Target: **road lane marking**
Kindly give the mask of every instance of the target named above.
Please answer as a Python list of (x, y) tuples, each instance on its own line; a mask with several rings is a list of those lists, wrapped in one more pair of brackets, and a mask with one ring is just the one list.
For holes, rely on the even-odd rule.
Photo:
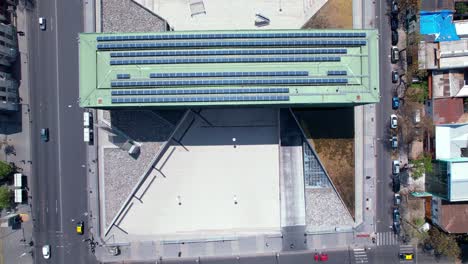
[(56, 215), (58, 212), (58, 201), (56, 199)]
[(60, 126), (60, 98), (59, 93), (60, 89), (59, 76), (59, 63), (58, 54), (59, 50), (58, 31), (58, 23), (57, 0), (54, 0), (55, 18), (54, 23), (55, 21), (55, 31), (56, 53), (56, 79), (57, 109), (57, 137), (58, 145), (57, 143), (58, 151), (58, 177), (59, 189), (60, 209), (61, 213), (60, 214), (60, 223), (59, 230), (62, 231), (63, 227), (62, 192), (62, 159), (61, 151)]

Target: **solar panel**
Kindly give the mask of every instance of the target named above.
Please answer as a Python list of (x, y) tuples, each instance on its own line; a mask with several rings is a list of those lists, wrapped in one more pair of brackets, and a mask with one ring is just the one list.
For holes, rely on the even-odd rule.
[(116, 75), (117, 79), (130, 79), (130, 74), (118, 74)]
[(111, 96), (141, 95), (164, 95), (187, 94), (243, 94), (248, 93), (252, 94), (259, 93), (289, 93), (289, 88), (238, 88), (236, 89), (173, 89), (163, 90), (159, 89), (143, 90), (125, 90), (111, 91)]
[(308, 71), (280, 71), (282, 72), (275, 71), (272, 72), (200, 72), (178, 73), (151, 73), (149, 78), (185, 78), (208, 77), (254, 77), (259, 76), (257, 77), (266, 76), (308, 76)]
[(273, 84), (278, 85), (297, 85), (295, 84), (303, 85), (312, 84), (335, 83), (348, 83), (348, 79), (320, 79), (303, 78), (299, 79), (268, 79), (264, 80), (258, 79), (244, 79), (222, 80), (182, 80), (177, 82), (164, 80), (158, 81), (138, 81), (134, 82), (122, 81), (111, 81), (111, 87), (118, 87), (141, 86), (178, 86), (201, 85), (269, 85)]
[(148, 35), (133, 35), (99, 36), (95, 39), (99, 42), (106, 41), (118, 41), (149, 40), (160, 40), (203, 39), (212, 39), (255, 38), (311, 38), (309, 37), (318, 38), (322, 37), (345, 38), (361, 38), (366, 37), (366, 32), (282, 32), (280, 33), (229, 33), (207, 34), (170, 34)]
[(289, 96), (285, 95), (274, 95), (272, 96), (226, 96), (204, 97), (167, 97), (163, 98), (157, 97), (147, 97), (125, 98), (111, 98), (111, 103), (162, 103), (185, 102), (213, 102), (246, 101), (289, 101)]
[(327, 71), (327, 75), (334, 75), (332, 76), (341, 75), (347, 75), (347, 71)]
[(316, 49), (262, 49), (240, 50), (194, 50), (172, 51), (159, 51), (137, 52), (111, 52), (109, 57), (143, 57), (166, 56), (192, 56), (215, 55), (266, 55), (289, 54), (347, 54), (347, 49), (320, 49), (314, 48)]
[(360, 46), (366, 44), (366, 40), (335, 40), (331, 41), (317, 40), (281, 40), (279, 41), (226, 41), (202, 42), (176, 42), (164, 43), (158, 42), (136, 43), (119, 43), (101, 44), (97, 44), (97, 49), (123, 49), (146, 48), (158, 48), (181, 47), (215, 47), (260, 46), (283, 46), (287, 47), (300, 46), (316, 46), (320, 45), (327, 46), (325, 45), (342, 46)]
[(134, 60), (111, 60), (109, 65), (126, 65), (149, 64), (178, 64), (201, 63), (244, 63), (248, 62), (257, 63), (285, 62), (327, 62), (339, 61), (342, 59), (339, 57), (258, 57), (252, 58), (238, 57), (233, 58), (200, 58), (178, 59), (156, 59), (142, 60), (138, 59)]

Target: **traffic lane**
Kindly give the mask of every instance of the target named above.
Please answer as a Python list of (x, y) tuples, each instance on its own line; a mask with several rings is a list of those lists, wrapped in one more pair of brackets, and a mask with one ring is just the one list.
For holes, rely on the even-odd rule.
[(376, 248), (370, 252), (369, 253), (368, 257), (369, 261), (369, 263), (390, 264), (399, 264), (400, 262), (398, 254), (399, 250), (399, 248), (396, 244), (392, 246), (381, 246)]
[[(210, 257), (179, 260), (165, 260), (164, 263), (173, 264), (193, 264), (197, 263), (218, 264), (275, 264), (273, 263), (282, 264), (305, 264), (316, 263), (314, 258), (315, 252), (296, 252), (298, 251), (288, 253), (282, 252), (278, 254), (246, 255), (242, 255), (238, 257), (233, 256), (227, 257)], [(327, 263), (334, 264), (351, 263), (351, 258), (349, 250), (335, 251), (322, 250), (328, 257)]]

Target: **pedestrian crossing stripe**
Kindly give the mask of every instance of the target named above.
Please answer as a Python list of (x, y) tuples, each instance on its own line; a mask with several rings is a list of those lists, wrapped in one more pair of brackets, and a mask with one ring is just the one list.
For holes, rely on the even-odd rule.
[(399, 244), (397, 235), (396, 235), (391, 231), (387, 232), (377, 233), (376, 236), (376, 242), (377, 246), (390, 245), (395, 245)]
[(367, 254), (364, 249), (360, 248), (355, 248), (354, 250), (353, 248), (355, 261), (357, 263), (368, 263)]

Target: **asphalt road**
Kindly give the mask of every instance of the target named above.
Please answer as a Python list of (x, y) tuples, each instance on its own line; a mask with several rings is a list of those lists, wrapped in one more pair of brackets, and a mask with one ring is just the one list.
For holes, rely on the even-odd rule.
[[(87, 202), (86, 191), (85, 145), (82, 140), (82, 110), (78, 106), (78, 63), (77, 34), (82, 31), (82, 8), (80, 0), (69, 0), (65, 1), (53, 0), (51, 1), (37, 1), (29, 29), (30, 34), (29, 38), (31, 103), (32, 133), (32, 154), (33, 168), (32, 187), (33, 195), (32, 199), (34, 226), (35, 252), (35, 263), (96, 263), (87, 246), (82, 240), (88, 236), (80, 236), (75, 233), (75, 222), (86, 219)], [(44, 244), (51, 244), (51, 259), (45, 261), (42, 256), (41, 249)], [(50, 142), (41, 142), (39, 131), (44, 127), (49, 128)], [(45, 17), (47, 21), (47, 31), (41, 31), (37, 22), (40, 16)]]

